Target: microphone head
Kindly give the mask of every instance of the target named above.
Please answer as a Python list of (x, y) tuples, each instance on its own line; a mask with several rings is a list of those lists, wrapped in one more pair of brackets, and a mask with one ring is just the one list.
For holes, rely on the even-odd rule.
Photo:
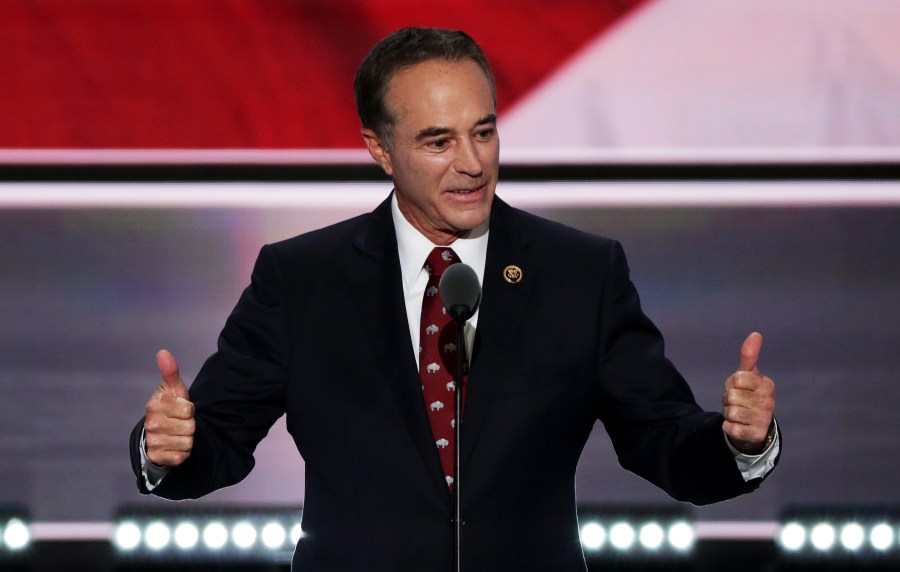
[(473, 316), (477, 309), (480, 302), (481, 288), (477, 275), (471, 267), (462, 263), (457, 263), (448, 267), (441, 277), (439, 285), (440, 292), (443, 303), (448, 312), (454, 320), (464, 322)]

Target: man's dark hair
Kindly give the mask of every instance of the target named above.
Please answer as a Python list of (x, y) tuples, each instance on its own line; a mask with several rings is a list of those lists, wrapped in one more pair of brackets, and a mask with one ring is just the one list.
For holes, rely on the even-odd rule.
[(358, 114), (363, 126), (375, 132), (389, 150), (392, 146), (392, 128), (396, 119), (387, 108), (385, 100), (390, 79), (400, 70), (431, 60), (441, 60), (449, 62), (473, 61), (483, 70), (489, 82), (493, 98), (496, 106), (496, 88), (493, 75), (483, 51), (471, 37), (461, 31), (430, 28), (408, 27), (392, 33), (376, 44), (362, 61), (355, 78), (354, 89)]

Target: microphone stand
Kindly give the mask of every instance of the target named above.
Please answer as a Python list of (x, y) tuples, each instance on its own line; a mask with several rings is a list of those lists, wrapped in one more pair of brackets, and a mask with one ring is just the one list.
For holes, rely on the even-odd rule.
[(461, 541), (463, 521), (461, 515), (461, 417), (464, 376), (463, 371), (463, 357), (465, 353), (465, 327), (470, 308), (460, 305), (455, 305), (449, 310), (456, 327), (456, 372), (455, 377), (456, 389), (455, 393), (454, 428), (455, 449), (454, 454), (453, 489), (454, 517), (454, 568), (455, 572), (461, 572)]
[(444, 272), (440, 280), (440, 293), (446, 308), (456, 327), (456, 357), (454, 425), (454, 435), (455, 443), (453, 479), (454, 529), (454, 568), (456, 572), (461, 572), (461, 555), (462, 535), (461, 494), (462, 490), (461, 473), (461, 434), (464, 381), (464, 365), (468, 367), (468, 362), (463, 360), (463, 355), (466, 351), (465, 338), (465, 327), (467, 320), (475, 314), (481, 298), (481, 286), (477, 276), (472, 267), (459, 263), (450, 265)]

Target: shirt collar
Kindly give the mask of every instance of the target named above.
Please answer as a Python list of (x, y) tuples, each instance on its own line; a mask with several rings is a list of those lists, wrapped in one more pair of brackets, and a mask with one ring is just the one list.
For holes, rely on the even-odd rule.
[[(423, 235), (402, 215), (397, 202), (396, 192), (394, 192), (391, 201), (392, 217), (398, 244), (398, 248), (404, 291), (409, 291), (423, 269), (423, 265), (428, 255), (432, 249), (439, 245), (434, 244)], [(457, 239), (450, 246), (462, 262), (472, 267), (478, 277), (480, 284), (483, 280), (489, 231), (489, 220), (486, 220), (483, 224)]]

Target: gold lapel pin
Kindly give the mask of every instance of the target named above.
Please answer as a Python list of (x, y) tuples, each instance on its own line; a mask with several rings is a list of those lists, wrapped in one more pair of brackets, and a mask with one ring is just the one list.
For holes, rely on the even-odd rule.
[(521, 268), (515, 265), (510, 265), (503, 269), (503, 276), (505, 280), (509, 283), (514, 284), (518, 283), (522, 280), (523, 274)]

